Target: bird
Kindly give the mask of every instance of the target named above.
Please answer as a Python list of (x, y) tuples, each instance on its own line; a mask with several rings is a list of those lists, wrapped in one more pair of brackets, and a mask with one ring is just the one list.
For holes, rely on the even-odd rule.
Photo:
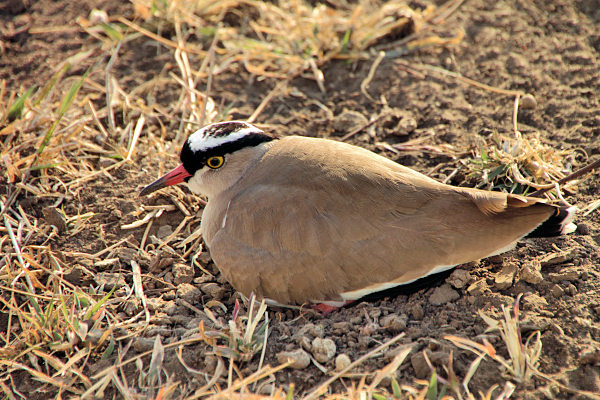
[(447, 185), (366, 149), (339, 141), (313, 137), (272, 135), (245, 121), (227, 121), (207, 125), (189, 136), (181, 148), (180, 165), (143, 189), (139, 195), (147, 195), (162, 188), (185, 182), (192, 193), (206, 195), (207, 201), (202, 216), (200, 229), (213, 261), (224, 277), (238, 291), (248, 298), (251, 293), (273, 305), (294, 306), (314, 303), (336, 308), (370, 295), (406, 285), (466, 263), (503, 253), (515, 247), (517, 241), (527, 236), (552, 236), (574, 232), (577, 226), (572, 222), (576, 208), (551, 205), (542, 199), (500, 192)]

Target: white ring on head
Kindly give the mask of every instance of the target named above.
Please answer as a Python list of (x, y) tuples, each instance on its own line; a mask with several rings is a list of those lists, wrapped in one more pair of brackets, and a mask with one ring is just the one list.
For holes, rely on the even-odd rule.
[[(194, 152), (203, 151), (220, 146), (225, 143), (234, 142), (244, 137), (254, 133), (262, 133), (263, 131), (256, 127), (246, 122), (240, 121), (227, 121), (208, 125), (191, 134), (187, 141), (190, 149)], [(218, 125), (234, 124), (243, 124), (244, 126), (225, 135), (219, 136), (212, 136), (206, 132)]]

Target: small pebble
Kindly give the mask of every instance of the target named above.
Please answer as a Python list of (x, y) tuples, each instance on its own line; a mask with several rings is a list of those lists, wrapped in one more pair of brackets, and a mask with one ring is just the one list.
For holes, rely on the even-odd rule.
[(284, 348), (286, 352), (287, 350), (288, 352), (294, 350), (295, 346), (295, 344), (293, 343), (287, 343)]
[(424, 316), (424, 312), (422, 306), (419, 304), (415, 304), (412, 308), (411, 312), (412, 316), (415, 320), (422, 320)]
[(485, 280), (486, 279), (479, 279), (481, 280), (475, 282), (468, 287), (467, 290), (468, 293), (473, 296), (479, 295), (483, 295), (487, 289), (488, 290), (490, 289), (489, 288)]
[(200, 287), (201, 291), (211, 297), (213, 299), (217, 300), (221, 300), (225, 295), (226, 291), (224, 287), (218, 284), (213, 282), (209, 282), (201, 285)]
[(343, 112), (335, 117), (333, 121), (333, 127), (338, 135), (346, 135), (354, 130), (366, 125), (368, 123), (368, 119), (363, 115), (357, 111), (349, 110), (344, 110)]
[(584, 222), (580, 222), (578, 223), (577, 224), (577, 232), (583, 235), (589, 235), (590, 233), (590, 225)]
[(211, 257), (209, 253), (207, 252), (203, 252), (195, 259), (201, 264), (204, 266), (205, 266), (211, 261)]
[(170, 225), (166, 224), (161, 226), (160, 226), (158, 230), (157, 231), (157, 237), (163, 239), (172, 234), (173, 230), (173, 229)]
[(307, 332), (314, 337), (323, 337), (325, 332), (324, 326), (320, 324), (314, 325), (310, 324), (312, 325)]
[(348, 331), (351, 326), (351, 324), (350, 323), (346, 321), (341, 321), (343, 322), (337, 322), (332, 324), (332, 329), (338, 329), (344, 331)]
[(139, 261), (138, 250), (136, 249), (122, 247), (124, 248), (119, 248), (117, 251), (117, 255), (121, 261), (121, 262), (125, 264), (130, 265), (131, 261)]
[(289, 361), (287, 360), (292, 360), (291, 368), (296, 369), (303, 369), (307, 367), (310, 363), (310, 357), (303, 349), (298, 349), (294, 351), (286, 351), (278, 353), (276, 356), (279, 363), (285, 363)]
[(351, 361), (348, 355), (347, 355), (343, 353), (337, 356), (335, 360), (335, 368), (338, 372), (343, 370), (348, 367), (351, 363)]
[(487, 258), (487, 259), (490, 263), (499, 265), (503, 264), (504, 260), (504, 256), (502, 255), (495, 255), (493, 256)]
[(128, 299), (122, 303), (122, 307), (124, 312), (130, 317), (137, 313), (138, 311), (139, 306), (138, 302), (134, 299)]
[(46, 207), (42, 210), (44, 218), (49, 225), (53, 225), (57, 228), (60, 233), (67, 231), (67, 225), (65, 220), (63, 214), (54, 207)]
[(460, 289), (467, 285), (472, 278), (471, 274), (467, 271), (463, 269), (457, 269), (452, 272), (449, 278), (448, 276), (447, 282), (456, 289)]
[(194, 277), (194, 266), (182, 263), (175, 263), (172, 268), (173, 278), (173, 284), (178, 285), (184, 283), (191, 283)]
[(412, 355), (410, 359), (413, 368), (415, 372), (415, 376), (420, 379), (426, 378), (430, 373), (430, 369), (424, 356), (423, 352), (419, 352)]
[(599, 362), (600, 360), (600, 352), (598, 349), (591, 346), (589, 346), (580, 351), (578, 359), (579, 359), (579, 363), (583, 365), (588, 364), (595, 364)]
[(323, 337), (324, 335), (324, 327), (321, 325), (316, 325), (312, 323), (306, 323), (301, 329), (294, 333), (294, 337), (298, 338), (304, 336), (308, 336), (313, 338), (316, 337)]
[(543, 281), (543, 277), (540, 271), (541, 267), (540, 263), (536, 260), (532, 260), (531, 262), (526, 262), (520, 272), (520, 279), (528, 283), (533, 284), (537, 284)]
[(371, 340), (370, 336), (360, 336), (358, 339), (358, 347), (360, 351), (366, 351), (368, 348)]
[[(173, 315), (169, 315), (167, 314), (169, 318), (169, 323), (183, 326), (187, 326), (187, 325), (192, 319), (191, 317), (187, 315), (187, 309), (183, 310), (179, 309), (180, 313), (180, 314)], [(197, 329), (197, 325), (193, 327)]]
[(178, 310), (178, 306), (176, 304), (173, 300), (170, 300), (165, 302), (163, 310), (167, 315), (171, 316), (175, 316)]
[(422, 328), (416, 326), (412, 326), (407, 328), (406, 333), (407, 337), (408, 337), (413, 340), (422, 338), (423, 336), (427, 334)]
[(332, 359), (336, 352), (336, 346), (332, 339), (327, 338), (323, 339), (318, 337), (313, 340), (312, 345), (312, 352), (315, 359), (321, 363), (325, 363)]
[(186, 324), (184, 325), (187, 330), (198, 329), (199, 326), (201, 321), (203, 321), (203, 319), (201, 318), (189, 318)]
[(519, 54), (515, 53), (510, 53), (508, 58), (506, 62), (507, 69), (512, 73), (521, 73), (529, 68), (529, 63), (526, 58)]
[(517, 265), (513, 263), (508, 263), (503, 266), (502, 270), (495, 275), (495, 288), (502, 290), (507, 289), (512, 286), (515, 275), (517, 271)]
[(93, 345), (97, 345), (102, 337), (104, 335), (105, 331), (99, 328), (92, 328), (92, 329), (88, 331), (86, 336), (85, 337), (85, 342)]
[(146, 338), (142, 337), (136, 337), (134, 340), (133, 345), (134, 349), (139, 352), (143, 352), (154, 349), (154, 345), (155, 339)]
[(99, 287), (100, 286), (104, 285), (104, 290), (112, 290), (116, 286), (117, 288), (128, 285), (126, 284), (125, 277), (121, 274), (105, 272), (99, 272), (94, 275), (93, 279)]
[(184, 283), (177, 286), (177, 297), (187, 301), (191, 304), (196, 304), (200, 303), (202, 297), (202, 293), (199, 289), (192, 285), (188, 283)]
[(204, 359), (205, 367), (204, 369), (208, 371), (214, 371), (216, 368), (218, 363), (218, 359), (215, 355), (209, 354), (207, 355), (206, 355)]
[(534, 96), (530, 94), (526, 94), (520, 99), (519, 104), (522, 109), (535, 109), (537, 106), (537, 102)]
[[(155, 336), (159, 335), (162, 337), (171, 337), (174, 333), (172, 328), (164, 326), (158, 326), (150, 328), (144, 333), (147, 335), (153, 337), (157, 337)], [(154, 339), (152, 342), (154, 343)]]
[(530, 293), (523, 296), (523, 302), (524, 308), (529, 309), (537, 310), (542, 309), (547, 306), (548, 306), (548, 303), (545, 298), (542, 297), (534, 293)]
[(176, 292), (175, 290), (171, 290), (166, 292), (163, 294), (163, 299), (167, 301), (172, 300), (174, 300), (176, 297)]
[(571, 251), (552, 253), (547, 255), (539, 260), (542, 268), (550, 266), (564, 263), (569, 260), (573, 259), (576, 256), (575, 251), (571, 250)]
[(565, 288), (565, 292), (572, 296), (573, 296), (577, 293), (577, 289), (575, 285), (571, 284), (570, 284)]
[(147, 300), (147, 306), (149, 311), (152, 312), (158, 311), (162, 310), (165, 306), (165, 302), (162, 298), (154, 297), (147, 297), (146, 302)]
[(312, 344), (310, 338), (306, 336), (302, 336), (299, 341), (302, 348), (307, 351), (312, 351)]
[(408, 319), (406, 315), (390, 314), (380, 319), (380, 325), (385, 329), (391, 332), (400, 332), (406, 329)]
[(550, 290), (552, 294), (555, 298), (560, 298), (563, 296), (564, 292), (564, 291), (558, 284), (554, 284)]
[(407, 115), (401, 119), (398, 123), (394, 132), (392, 133), (396, 136), (404, 136), (409, 134), (415, 130), (418, 125), (417, 121), (413, 116)]
[(434, 291), (430, 297), (429, 302), (433, 305), (438, 306), (460, 298), (459, 293), (453, 289), (452, 289), (450, 285), (446, 283), (434, 289)]
[(570, 282), (575, 281), (580, 277), (580, 273), (578, 271), (574, 270), (568, 270), (558, 273), (550, 273), (549, 275), (549, 279), (553, 282), (569, 281)]

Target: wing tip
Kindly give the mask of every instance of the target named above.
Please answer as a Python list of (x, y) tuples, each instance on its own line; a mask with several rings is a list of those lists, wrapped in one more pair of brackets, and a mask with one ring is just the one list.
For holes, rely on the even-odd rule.
[(527, 237), (548, 237), (564, 235), (575, 232), (577, 230), (577, 226), (573, 221), (578, 209), (575, 205), (570, 207), (556, 207), (555, 212), (545, 221), (528, 234)]

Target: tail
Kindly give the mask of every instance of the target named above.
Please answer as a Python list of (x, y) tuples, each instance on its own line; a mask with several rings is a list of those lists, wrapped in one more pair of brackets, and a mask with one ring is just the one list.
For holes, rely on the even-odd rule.
[(558, 236), (574, 232), (578, 227), (572, 222), (578, 207), (573, 206), (571, 207), (556, 207), (554, 214), (525, 237), (547, 237)]

